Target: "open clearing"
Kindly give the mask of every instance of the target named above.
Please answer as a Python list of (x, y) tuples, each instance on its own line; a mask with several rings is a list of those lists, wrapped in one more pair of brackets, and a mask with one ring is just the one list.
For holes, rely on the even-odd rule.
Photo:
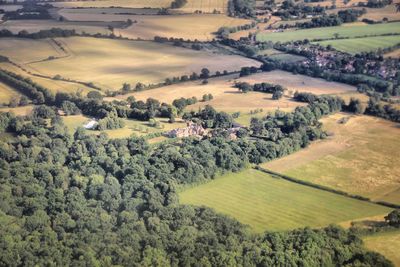
[(33, 110), (34, 106), (30, 105), (28, 106), (19, 107), (11, 108), (8, 107), (4, 108), (0, 108), (0, 112), (11, 112), (18, 116), (23, 116), (31, 114), (32, 110)]
[(217, 211), (231, 216), (243, 223), (251, 226), (254, 231), (259, 232), (267, 230), (274, 231), (285, 230), (307, 226), (314, 227), (322, 227), (332, 223), (336, 223), (353, 219), (387, 213), (391, 210), (385, 207), (349, 198), (328, 192), (286, 181), (282, 179), (274, 178), (260, 171), (251, 169), (238, 173), (230, 173), (204, 184), (184, 190), (179, 195), (181, 204), (204, 205), (213, 208)]
[(366, 248), (373, 251), (377, 252), (383, 255), (393, 262), (395, 266), (400, 266), (400, 255), (399, 251), (400, 245), (400, 230), (392, 231), (374, 234), (373, 235), (362, 237)]
[(340, 113), (323, 118), (324, 129), (333, 135), (325, 140), (317, 141), (305, 149), (283, 158), (264, 164), (263, 167), (274, 171), (283, 173), (293, 177), (352, 193), (369, 197), (373, 200), (380, 200), (400, 204), (400, 170), (398, 166), (400, 139), (400, 124), (368, 116), (351, 116), (348, 123), (342, 124), (337, 123), (342, 118), (351, 115)]
[(156, 36), (167, 37), (181, 38), (193, 40), (210, 41), (215, 38), (215, 32), (221, 27), (225, 26), (232, 27), (246, 24), (250, 22), (249, 20), (233, 18), (220, 14), (190, 14), (188, 15), (153, 16), (130, 16), (131, 19), (138, 21), (131, 26), (125, 29), (115, 29), (114, 31), (116, 35), (120, 35), (124, 37), (133, 38), (152, 39)]
[[(201, 68), (207, 67), (212, 73), (225, 70), (231, 71), (238, 70), (244, 66), (259, 66), (260, 62), (235, 55), (219, 55), (208, 52), (199, 51), (152, 42), (100, 39), (85, 37), (73, 37), (69, 38), (55, 38), (62, 45), (69, 55), (68, 57), (63, 57), (51, 60), (43, 60), (27, 64), (23, 57), (19, 58), (15, 50), (1, 42), (0, 47), (1, 53), (35, 73), (53, 77), (59, 74), (64, 78), (87, 82), (91, 82), (104, 89), (119, 90), (124, 82), (134, 84), (141, 82), (146, 84), (161, 82), (174, 76), (188, 75), (194, 72), (200, 73)], [(38, 50), (42, 53), (48, 49), (48, 56), (41, 55), (35, 58), (47, 59), (51, 55), (56, 53), (51, 45), (42, 43), (48, 40), (40, 40), (38, 46), (35, 39), (30, 41), (34, 47), (39, 46)], [(15, 47), (26, 44), (23, 40), (17, 39), (14, 43)], [(35, 54), (35, 50), (24, 49), (29, 53)], [(40, 45), (45, 46), (42, 50)]]
[[(357, 88), (347, 85), (323, 80), (300, 75), (294, 75), (288, 72), (282, 71), (273, 71), (255, 74), (240, 78), (236, 75), (232, 75), (208, 79), (209, 83), (204, 85), (199, 81), (182, 83), (155, 89), (138, 92), (132, 94), (137, 100), (145, 100), (151, 97), (157, 99), (162, 102), (170, 103), (174, 100), (180, 97), (188, 98), (194, 96), (201, 99), (204, 94), (212, 94), (214, 99), (207, 102), (199, 102), (186, 108), (195, 111), (206, 105), (210, 105), (219, 110), (229, 112), (234, 112), (239, 111), (251, 118), (249, 111), (256, 109), (261, 109), (268, 111), (279, 109), (287, 111), (291, 110), (298, 106), (306, 104), (293, 101), (290, 96), (296, 91), (309, 92), (316, 94), (338, 94), (355, 93)], [(287, 96), (279, 100), (272, 100), (272, 95), (259, 92), (240, 93), (237, 88), (232, 87), (236, 81), (245, 81), (251, 84), (265, 82), (280, 84), (288, 88)], [(116, 97), (119, 99), (125, 99), (130, 95), (124, 95)]]
[(260, 41), (286, 42), (290, 41), (308, 39), (308, 40), (321, 39), (327, 39), (334, 38), (335, 34), (339, 34), (339, 37), (353, 37), (373, 35), (378, 35), (394, 33), (400, 33), (400, 22), (391, 23), (368, 25), (340, 26), (306, 29), (289, 31), (272, 33), (264, 33), (257, 35), (257, 40)]
[(400, 58), (400, 49), (397, 49), (393, 51), (385, 54), (384, 57), (386, 58), (390, 57), (395, 58)]
[[(156, 133), (163, 132), (178, 128), (186, 127), (186, 124), (182, 121), (178, 121), (174, 123), (167, 123), (168, 119), (161, 118), (156, 119), (161, 123), (161, 127), (159, 128), (152, 127), (148, 125), (148, 122), (138, 121), (136, 120), (124, 119), (125, 125), (123, 128), (110, 130), (101, 131), (103, 132), (107, 133), (110, 138), (127, 138), (133, 135), (137, 136), (141, 136), (146, 135), (152, 133)], [(82, 126), (86, 123), (91, 120), (90, 118), (82, 115), (75, 115), (71, 116), (62, 116), (64, 123), (72, 135), (78, 127)], [(87, 130), (86, 132), (90, 134), (99, 134), (102, 132), (93, 130)]]
[(17, 97), (20, 95), (17, 91), (5, 84), (1, 82), (0, 83), (0, 102), (1, 104), (8, 103), (13, 97)]
[(37, 32), (41, 30), (48, 30), (52, 28), (59, 28), (67, 30), (74, 30), (79, 33), (85, 32), (91, 34), (101, 33), (102, 34), (110, 34), (111, 32), (107, 27), (106, 23), (90, 22), (84, 22), (86, 23), (78, 22), (63, 22), (51, 20), (9, 20), (0, 24), (0, 30), (7, 29), (16, 34), (21, 31), (25, 30), (30, 33)]
[(400, 44), (400, 35), (393, 36), (384, 36), (374, 37), (360, 38), (348, 39), (330, 40), (318, 42), (321, 45), (326, 46), (330, 45), (337, 50), (354, 54), (362, 52), (370, 52)]

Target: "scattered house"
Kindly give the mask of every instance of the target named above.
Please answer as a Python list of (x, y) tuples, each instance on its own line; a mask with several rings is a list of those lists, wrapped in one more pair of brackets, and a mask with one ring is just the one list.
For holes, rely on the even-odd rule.
[(187, 127), (174, 129), (166, 133), (165, 132), (165, 136), (172, 138), (180, 138), (194, 136), (201, 137), (207, 135), (208, 131), (201, 126), (200, 124), (196, 124), (191, 122), (188, 122)]
[(95, 129), (98, 124), (98, 122), (94, 119), (93, 119), (82, 126), (84, 127), (84, 128), (88, 130), (92, 130)]

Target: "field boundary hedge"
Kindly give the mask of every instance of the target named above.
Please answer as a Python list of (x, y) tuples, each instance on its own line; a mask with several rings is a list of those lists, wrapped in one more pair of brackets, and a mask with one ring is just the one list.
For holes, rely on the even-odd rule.
[(335, 189), (325, 186), (306, 181), (292, 177), (279, 173), (263, 168), (258, 165), (253, 168), (255, 169), (268, 174), (275, 178), (281, 178), (285, 180), (306, 186), (325, 191), (340, 195), (351, 198), (376, 204), (384, 206), (391, 208), (400, 209), (400, 205), (395, 204), (382, 201), (373, 201), (369, 198), (354, 194), (351, 194), (347, 192)]

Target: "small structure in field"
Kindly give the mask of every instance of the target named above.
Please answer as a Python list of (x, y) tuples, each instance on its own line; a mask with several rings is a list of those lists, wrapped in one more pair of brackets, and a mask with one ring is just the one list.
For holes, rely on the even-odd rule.
[(94, 119), (92, 119), (92, 120), (83, 125), (84, 128), (88, 130), (90, 130), (95, 129), (98, 124), (98, 122)]

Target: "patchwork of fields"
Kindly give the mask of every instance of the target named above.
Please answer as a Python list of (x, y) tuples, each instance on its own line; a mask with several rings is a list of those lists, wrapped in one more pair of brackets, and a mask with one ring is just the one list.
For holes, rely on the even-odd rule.
[(227, 174), (208, 183), (184, 190), (179, 195), (181, 204), (204, 205), (213, 208), (217, 211), (236, 218), (241, 222), (250, 226), (255, 232), (287, 230), (306, 226), (319, 227), (348, 220), (386, 213), (391, 210), (385, 207), (357, 200), (272, 177), (260, 171), (250, 169), (242, 172)]
[(307, 39), (309, 40), (322, 39), (327, 39), (334, 38), (337, 33), (341, 37), (347, 37), (352, 38), (362, 36), (380, 35), (385, 34), (400, 33), (400, 21), (391, 23), (368, 25), (340, 26), (307, 29), (295, 30), (290, 31), (271, 33), (262, 33), (257, 35), (257, 40), (260, 41), (284, 42)]
[[(199, 73), (201, 69), (207, 67), (212, 73), (225, 70), (231, 71), (238, 70), (244, 66), (259, 66), (260, 62), (235, 55), (218, 55), (206, 52), (177, 47), (170, 45), (151, 42), (100, 39), (85, 37), (75, 37), (71, 38), (56, 38), (69, 55), (51, 60), (46, 60), (50, 56), (58, 55), (57, 49), (53, 47), (49, 40), (29, 41), (36, 50), (30, 50), (26, 45), (26, 41), (21, 39), (11, 40), (12, 46), (0, 42), (0, 53), (22, 64), (32, 72), (52, 77), (59, 75), (65, 78), (86, 82), (92, 82), (101, 88), (111, 90), (119, 90), (124, 82), (135, 84), (139, 82), (146, 83), (156, 83), (161, 82), (165, 79), (186, 74), (190, 75), (193, 71)], [(24, 49), (25, 53), (18, 52), (11, 47), (21, 45)], [(26, 58), (27, 54), (33, 54)]]
[(400, 170), (398, 166), (400, 140), (398, 137), (400, 133), (400, 125), (385, 120), (367, 116), (359, 116), (351, 117), (347, 123), (343, 124), (337, 123), (341, 118), (350, 116), (346, 114), (335, 114), (323, 119), (324, 129), (332, 135), (325, 140), (315, 142), (305, 149), (283, 158), (264, 164), (263, 167), (301, 179), (348, 192), (369, 197), (374, 200), (380, 200), (400, 204)]

